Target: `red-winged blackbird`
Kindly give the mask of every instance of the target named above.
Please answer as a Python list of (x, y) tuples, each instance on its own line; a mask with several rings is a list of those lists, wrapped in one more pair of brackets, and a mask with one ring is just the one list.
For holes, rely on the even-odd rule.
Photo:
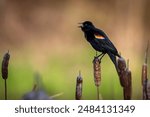
[(79, 26), (82, 30), (84, 33), (84, 35), (86, 39), (92, 46), (96, 51), (103, 52), (98, 56), (96, 57), (100, 57), (100, 61), (101, 60), (103, 56), (107, 53), (114, 64), (117, 70), (116, 60), (116, 56), (121, 57), (118, 53), (117, 49), (115, 47), (111, 41), (109, 39), (105, 33), (101, 30), (95, 27), (92, 23), (93, 22), (87, 21), (84, 22), (79, 24), (81, 24), (81, 26)]

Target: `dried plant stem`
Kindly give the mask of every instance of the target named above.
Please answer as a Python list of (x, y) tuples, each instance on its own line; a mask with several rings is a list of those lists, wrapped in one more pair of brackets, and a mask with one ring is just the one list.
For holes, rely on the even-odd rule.
[(32, 89), (32, 91), (36, 91), (37, 87), (37, 83), (36, 85), (35, 83)]
[(146, 79), (143, 84), (143, 100), (148, 100), (147, 85), (147, 83), (148, 79)]
[(58, 93), (49, 97), (51, 99), (53, 99), (60, 96), (64, 94), (63, 92), (59, 93)]
[(97, 85), (97, 99), (100, 100), (100, 98), (99, 87)]
[(147, 83), (147, 90), (146, 91), (147, 95), (147, 99), (150, 100), (150, 80), (148, 78)]
[(5, 100), (7, 100), (7, 79), (4, 79), (5, 83)]
[(145, 58), (144, 63), (142, 67), (142, 79), (141, 77), (142, 81), (143, 93), (143, 100), (147, 100), (148, 99), (147, 88), (147, 83), (148, 79), (147, 74), (147, 62), (148, 54), (149, 44), (148, 42), (147, 47), (145, 53)]
[(148, 96), (147, 95), (147, 63), (144, 63), (142, 67), (142, 80), (143, 94), (143, 100), (146, 100)]

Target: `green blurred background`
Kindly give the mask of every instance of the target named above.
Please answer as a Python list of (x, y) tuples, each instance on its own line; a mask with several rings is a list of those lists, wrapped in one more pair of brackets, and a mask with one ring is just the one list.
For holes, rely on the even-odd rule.
[[(42, 78), (44, 89), (48, 95), (54, 95), (60, 93), (64, 94), (55, 99), (75, 99), (75, 90), (76, 78), (80, 69), (83, 79), (83, 99), (96, 99), (96, 89), (93, 78), (93, 69), (92, 61), (95, 54), (95, 51), (85, 39), (81, 30), (77, 27), (79, 22), (90, 20), (98, 27), (102, 29), (107, 33), (109, 37), (123, 57), (130, 60), (130, 69), (132, 72), (132, 99), (142, 99), (141, 72), (141, 68), (143, 63), (146, 46), (149, 39), (150, 19), (150, 0), (0, 0), (0, 59), (2, 62), (3, 55), (9, 50), (11, 55), (9, 67), (8, 90), (8, 99), (21, 99), (24, 94), (32, 90), (34, 83), (35, 73), (39, 73)], [(100, 88), (100, 92), (103, 99), (123, 99), (123, 94), (115, 68), (108, 56), (106, 55), (102, 61), (102, 80)], [(0, 82), (0, 99), (4, 99), (4, 82), (1, 77)]]

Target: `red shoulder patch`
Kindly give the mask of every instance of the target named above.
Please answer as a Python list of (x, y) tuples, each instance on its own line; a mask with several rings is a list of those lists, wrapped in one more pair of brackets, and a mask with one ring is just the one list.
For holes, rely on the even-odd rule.
[(95, 38), (98, 39), (105, 39), (105, 37), (101, 35), (97, 34), (94, 34)]

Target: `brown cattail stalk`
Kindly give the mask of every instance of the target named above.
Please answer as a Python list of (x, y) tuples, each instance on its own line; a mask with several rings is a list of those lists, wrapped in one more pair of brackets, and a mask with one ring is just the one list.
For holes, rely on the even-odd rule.
[(4, 55), (2, 63), (2, 78), (4, 79), (5, 83), (4, 82), (5, 88), (5, 100), (7, 100), (7, 85), (8, 71), (8, 66), (10, 57), (9, 52), (9, 51)]
[(143, 93), (143, 97), (144, 101), (146, 99), (148, 99), (147, 90), (147, 83), (148, 79), (147, 74), (147, 60), (148, 52), (149, 44), (148, 42), (147, 48), (145, 54), (145, 60), (143, 65), (142, 66), (142, 78), (140, 79), (142, 79)]
[(99, 88), (101, 80), (101, 72), (100, 59), (99, 61), (98, 57), (94, 57), (93, 63), (94, 75), (94, 79), (95, 85), (97, 88), (97, 99), (99, 100), (100, 99), (99, 94), (100, 96), (99, 92)]
[(118, 58), (117, 61), (118, 71), (117, 69), (119, 77), (121, 86), (124, 87), (125, 85), (125, 79), (126, 65), (126, 60), (125, 62), (124, 58), (120, 57), (122, 58)]
[(144, 85), (144, 83), (147, 79), (147, 63), (144, 63), (142, 66), (142, 85)]
[(131, 79), (132, 81), (131, 71), (129, 69), (129, 59), (127, 62), (127, 66), (126, 71), (124, 75), (125, 75), (125, 80), (124, 93), (124, 99), (126, 100), (130, 100), (131, 99), (132, 91), (132, 83)]
[(75, 99), (77, 100), (81, 100), (82, 96), (82, 92), (83, 78), (82, 79), (81, 74), (79, 70), (79, 75), (77, 76), (76, 83), (76, 92)]
[(119, 77), (121, 86), (123, 87), (123, 91), (124, 99), (126, 100), (130, 100), (131, 99), (132, 91), (132, 83), (131, 79), (132, 81), (131, 72), (129, 69), (129, 61), (128, 59), (127, 64), (126, 66), (126, 61), (121, 57), (122, 58), (118, 58), (117, 61), (118, 71), (117, 69)]
[(148, 78), (147, 83), (147, 98), (149, 101), (150, 97), (150, 80)]

